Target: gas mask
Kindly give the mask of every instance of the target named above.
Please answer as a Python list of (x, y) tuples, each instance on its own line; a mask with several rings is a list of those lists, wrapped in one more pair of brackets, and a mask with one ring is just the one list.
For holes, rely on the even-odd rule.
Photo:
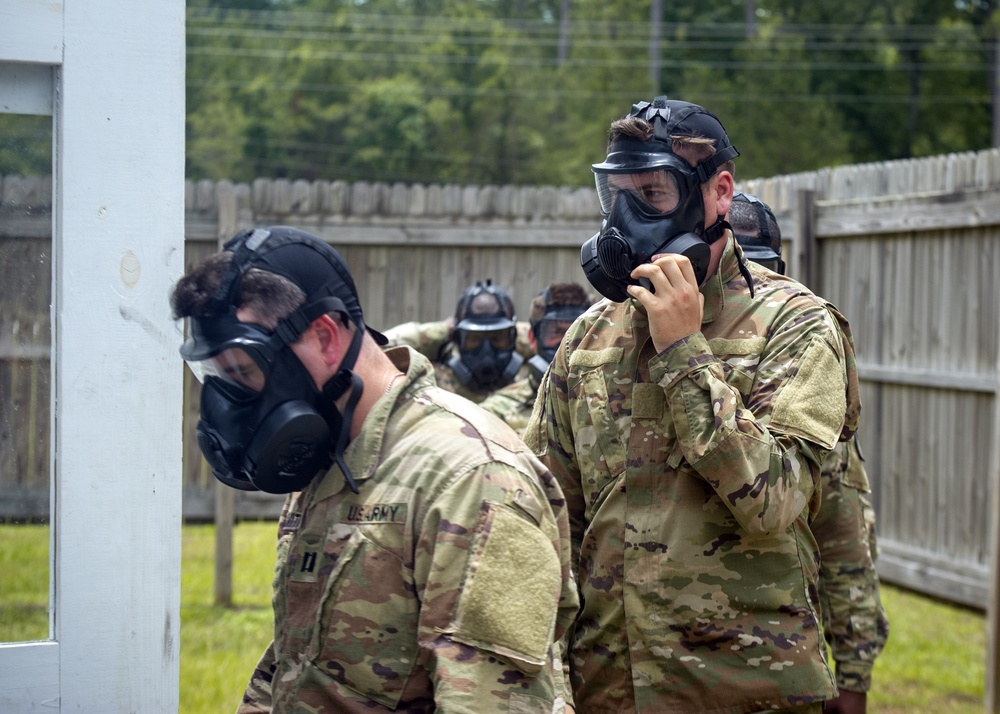
[(468, 319), (459, 322), (455, 329), (455, 340), (459, 352), (449, 360), (448, 364), (462, 385), (477, 391), (488, 391), (502, 387), (511, 383), (522, 365), (524, 359), (515, 352), (516, 340), (516, 327), (513, 321), (505, 318), (495, 318), (486, 323), (478, 322)]
[[(699, 106), (660, 97), (652, 103), (644, 102), (634, 105), (630, 116), (643, 119), (653, 126), (655, 135), (648, 140), (622, 139), (612, 142), (605, 162), (592, 165), (603, 220), (600, 232), (584, 243), (581, 249), (581, 264), (589, 282), (603, 295), (616, 303), (628, 300), (627, 286), (640, 284), (652, 291), (649, 280), (636, 281), (630, 277), (632, 271), (658, 254), (673, 253), (687, 256), (700, 286), (706, 278), (711, 255), (709, 246), (725, 234), (726, 223), (720, 219), (707, 229), (701, 186), (711, 178), (722, 164), (739, 154), (730, 144), (718, 120)], [(716, 137), (717, 152), (694, 167), (672, 152), (672, 133), (693, 133)]]
[(523, 362), (523, 358), (516, 352), (516, 327), (513, 304), (508, 294), (489, 280), (478, 281), (464, 290), (456, 306), (454, 336), (457, 353), (448, 360), (447, 364), (462, 385), (477, 392), (487, 392), (507, 385), (512, 382)]
[[(338, 372), (320, 391), (290, 346), (322, 314), (337, 313), (347, 320), (350, 314), (342, 299), (331, 294), (311, 300), (280, 322), (274, 330), (238, 320), (234, 304), (244, 272), (251, 267), (284, 268), (287, 261), (316, 260), (316, 254), (308, 248), (262, 262), (261, 257), (281, 246), (303, 242), (297, 232), (268, 238), (269, 232), (261, 230), (235, 237), (226, 247), (235, 251), (229, 269), (221, 282), (208, 317), (190, 317), (191, 336), (181, 348), (181, 354), (203, 384), (197, 433), (198, 444), (217, 479), (234, 489), (284, 493), (300, 490), (337, 460), (350, 488), (357, 493), (357, 487), (343, 460), (353, 413), (364, 386), (352, 369), (360, 349), (364, 326), (358, 326)], [(343, 414), (333, 405), (350, 388), (351, 394)]]
[(730, 214), (735, 239), (741, 247), (746, 258), (776, 273), (785, 274), (786, 265), (781, 256), (781, 237), (775, 217), (769, 206), (755, 196), (741, 192), (734, 193)]
[(548, 305), (548, 288), (544, 293), (546, 304), (545, 312), (539, 320), (530, 326), (535, 339), (537, 354), (531, 357), (529, 361), (529, 367), (534, 375), (539, 378), (544, 374), (555, 355), (567, 330), (577, 317), (587, 310), (590, 305)]

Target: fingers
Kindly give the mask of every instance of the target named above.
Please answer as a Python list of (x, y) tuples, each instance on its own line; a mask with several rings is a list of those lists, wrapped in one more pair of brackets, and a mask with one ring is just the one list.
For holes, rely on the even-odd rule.
[[(676, 254), (655, 255), (652, 262), (637, 266), (631, 273), (631, 277), (636, 280), (643, 278), (649, 280), (653, 287), (655, 292), (659, 292), (671, 289), (679, 290), (689, 287), (696, 291), (700, 289), (690, 262), (687, 257)], [(634, 294), (637, 298), (640, 294)]]

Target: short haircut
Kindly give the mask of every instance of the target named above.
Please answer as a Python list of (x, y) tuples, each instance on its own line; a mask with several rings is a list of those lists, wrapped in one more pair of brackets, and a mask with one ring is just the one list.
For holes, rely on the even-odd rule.
[(593, 301), (584, 288), (575, 282), (552, 282), (547, 288), (533, 298), (530, 308), (529, 317), (529, 322), (533, 327), (540, 322), (549, 307), (570, 306), (589, 306)]
[[(293, 312), (305, 302), (306, 296), (302, 289), (289, 279), (275, 273), (257, 268), (250, 268), (243, 276), (236, 299), (236, 308), (249, 310), (269, 328), (273, 328), (279, 321)], [(170, 297), (170, 302), (174, 319), (209, 317), (220, 284), (233, 258), (234, 253), (227, 251), (212, 255), (181, 278), (174, 287)]]

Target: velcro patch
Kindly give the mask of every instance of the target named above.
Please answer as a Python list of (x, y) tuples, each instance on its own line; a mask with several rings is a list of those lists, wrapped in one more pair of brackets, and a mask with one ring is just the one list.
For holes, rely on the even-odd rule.
[(600, 350), (588, 350), (578, 349), (573, 351), (570, 356), (569, 366), (571, 370), (578, 367), (596, 367), (608, 364), (617, 364), (622, 361), (623, 351), (621, 347), (610, 347)]
[(527, 674), (537, 674), (546, 662), (554, 626), (561, 585), (561, 568), (553, 547), (542, 532), (507, 507), (497, 507), (481, 554), (467, 578), (458, 606), (453, 639), (481, 650), (497, 654)]
[(820, 337), (814, 336), (801, 359), (797, 373), (776, 395), (773, 404), (771, 424), (786, 433), (803, 437), (827, 449), (831, 448), (838, 442), (847, 409), (846, 385), (844, 367), (838, 355), (828, 343)]
[(659, 384), (644, 382), (634, 384), (632, 396), (632, 415), (634, 419), (662, 419), (666, 409), (666, 400), (664, 390)]

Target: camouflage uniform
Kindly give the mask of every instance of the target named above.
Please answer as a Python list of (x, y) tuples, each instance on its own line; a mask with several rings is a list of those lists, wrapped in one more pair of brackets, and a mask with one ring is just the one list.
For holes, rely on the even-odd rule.
[(821, 555), (820, 595), (823, 606), (824, 629), (836, 664), (836, 680), (839, 688), (857, 692), (869, 692), (874, 659), (880, 654), (888, 637), (889, 622), (880, 598), (879, 580), (874, 564), (877, 555), (874, 528), (874, 514), (869, 497), (870, 488), (863, 462), (855, 440), (840, 443), (824, 461), (822, 477), (822, 503), (818, 514), (811, 524)]
[(349, 492), (337, 466), (286, 501), (280, 521), (274, 599), (275, 639), (255, 670), (238, 712), (368, 712), (377, 711), (550, 712), (566, 692), (555, 642), (572, 620), (577, 601), (571, 573), (568, 524), (559, 484), (511, 431), (483, 411), (435, 387), (427, 360), (405, 347), (388, 354), (406, 374), (394, 391), (374, 404), (361, 433), (348, 446), (344, 459), (358, 481), (360, 494)]
[[(438, 386), (450, 392), (457, 394), (478, 404), (484, 401), (493, 392), (474, 390), (462, 384), (448, 365), (448, 361), (457, 353), (457, 347), (451, 340), (451, 330), (449, 324), (443, 321), (425, 323), (409, 322), (396, 326), (385, 332), (391, 346), (409, 346), (432, 361)], [(530, 326), (525, 322), (518, 322), (515, 351), (527, 358), (533, 355), (527, 336)], [(524, 364), (519, 372), (513, 384), (527, 376), (527, 363)]]
[(735, 244), (730, 234), (718, 271), (702, 287), (705, 303), (702, 329), (656, 354), (646, 316), (635, 301), (598, 303), (573, 324), (543, 381), (525, 437), (560, 482), (567, 499), (582, 607), (568, 639), (567, 661), (577, 707), (582, 712), (685, 712), (742, 713), (819, 704), (837, 694), (820, 629), (817, 547), (807, 520), (818, 510), (820, 465), (829, 450), (856, 427), (860, 409), (855, 361), (846, 321), (829, 305), (795, 282), (771, 280), (759, 266), (750, 266), (757, 293), (753, 298), (738, 268)]
[(537, 394), (540, 378), (533, 369), (528, 376), (494, 392), (481, 402), (480, 406), (500, 418), (519, 434), (523, 433), (528, 423)]

